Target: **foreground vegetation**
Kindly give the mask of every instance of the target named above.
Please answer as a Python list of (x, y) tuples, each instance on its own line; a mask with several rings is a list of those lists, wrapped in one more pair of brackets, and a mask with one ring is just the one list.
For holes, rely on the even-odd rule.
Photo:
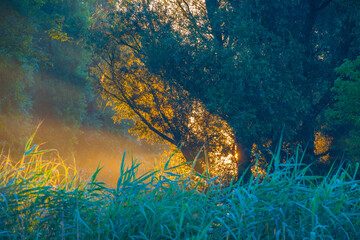
[(216, 179), (201, 177), (199, 182), (192, 182), (190, 175), (175, 175), (170, 167), (171, 158), (165, 163), (162, 170), (137, 176), (138, 163), (134, 160), (130, 166), (125, 167), (125, 153), (122, 162), (119, 179), (116, 188), (110, 188), (104, 183), (96, 180), (99, 168), (90, 179), (82, 179), (76, 170), (65, 166), (60, 157), (48, 160), (46, 152), (37, 151), (37, 147), (31, 148), (28, 143), (23, 159), (14, 166), (6, 154), (0, 154), (0, 239), (359, 239), (360, 231), (360, 191), (359, 181), (354, 178), (359, 166), (334, 169), (325, 177), (311, 176), (308, 166), (301, 165), (303, 155), (298, 152), (291, 158), (286, 159), (285, 164), (280, 159), (280, 148), (273, 155), (272, 163), (273, 169), (267, 169), (267, 174), (261, 179), (252, 179), (249, 183), (233, 182), (225, 186)]

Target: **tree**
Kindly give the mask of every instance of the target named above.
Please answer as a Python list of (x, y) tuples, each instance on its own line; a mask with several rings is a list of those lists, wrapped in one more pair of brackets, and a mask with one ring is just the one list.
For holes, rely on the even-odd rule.
[[(218, 115), (234, 129), (236, 141), (245, 148), (249, 149), (253, 142), (259, 145), (270, 141), (276, 142), (284, 125), (285, 140), (305, 144), (314, 140), (314, 134), (321, 126), (320, 117), (324, 115), (324, 110), (334, 101), (331, 91), (335, 78), (333, 71), (337, 63), (346, 57), (354, 55), (358, 50), (355, 45), (358, 34), (358, 11), (348, 6), (353, 2), (336, 0), (311, 1), (307, 0), (270, 2), (266, 1), (246, 1), (216, 0), (194, 1), (186, 0), (162, 1), (122, 1), (113, 15), (116, 20), (113, 28), (119, 41), (130, 48), (151, 73), (158, 76), (170, 86), (180, 86), (194, 98), (203, 103), (208, 111)], [(311, 143), (308, 153), (313, 153)]]
[(33, 22), (29, 22), (27, 16), (23, 16), (18, 8), (19, 2), (3, 1), (0, 4), (0, 32), (1, 36), (0, 43), (0, 70), (1, 74), (0, 83), (1, 87), (0, 92), (0, 114), (13, 114), (28, 113), (31, 108), (31, 103), (29, 94), (26, 93), (25, 89), (34, 83), (33, 74), (38, 69), (37, 64), (37, 60), (35, 56), (35, 47), (33, 41), (33, 37), (32, 33), (36, 31), (37, 25)]
[(21, 157), (24, 142), (25, 136), (31, 134), (29, 130), (30, 123), (28, 120), (31, 116), (31, 112), (33, 104), (32, 97), (29, 89), (36, 84), (36, 73), (39, 69), (41, 63), (46, 61), (44, 57), (38, 50), (36, 43), (39, 26), (37, 20), (38, 6), (41, 5), (37, 0), (31, 3), (23, 1), (0, 1), (0, 76), (0, 136), (1, 140), (0, 143), (1, 147), (7, 146), (13, 149), (12, 153), (18, 153)]
[[(98, 18), (96, 24), (93, 24), (93, 34), (91, 42), (95, 45), (94, 64), (93, 73), (102, 96), (113, 109), (115, 113), (113, 118), (115, 122), (120, 122), (125, 119), (130, 119), (134, 120), (134, 126), (131, 130), (132, 133), (151, 142), (162, 143), (167, 143), (180, 150), (187, 161), (192, 162), (199, 156), (195, 168), (198, 173), (203, 173), (207, 155), (211, 166), (216, 165), (216, 160), (220, 158), (219, 154), (228, 156), (228, 162), (222, 167), (212, 168), (212, 172), (224, 172), (224, 168), (231, 174), (236, 172), (235, 150), (231, 128), (220, 118), (207, 112), (202, 103), (193, 98), (179, 85), (171, 85), (163, 81), (158, 75), (152, 74), (134, 53), (132, 48), (128, 44), (123, 44), (117, 36), (118, 28), (122, 26), (117, 18), (110, 13)], [(137, 41), (135, 35), (133, 45)]]
[(327, 110), (328, 121), (332, 123), (331, 127), (335, 128), (335, 130), (342, 132), (342, 136), (338, 136), (338, 146), (342, 147), (342, 150), (346, 150), (351, 156), (353, 161), (359, 161), (360, 153), (359, 146), (360, 148), (360, 105), (359, 107), (360, 99), (360, 57), (359, 57), (353, 61), (346, 60), (340, 67), (336, 69), (336, 73), (340, 76), (336, 80), (332, 91), (334, 92), (336, 101), (331, 109)]
[[(109, 112), (105, 113), (97, 108), (96, 98), (87, 79), (88, 75), (89, 49), (85, 49), (84, 38), (87, 33), (90, 13), (96, 4), (93, 0), (80, 1), (58, 0), (33, 0), (29, 1), (17, 0), (0, 1), (0, 125), (0, 148), (11, 149), (13, 159), (23, 156), (23, 146), (39, 122), (44, 121), (37, 135), (37, 141), (47, 143), (48, 147), (58, 149), (65, 159), (76, 156), (80, 145), (85, 148), (84, 144), (79, 144), (80, 136), (91, 127), (95, 131), (111, 129), (114, 135), (120, 135), (121, 129), (114, 130), (112, 123), (107, 122), (103, 119), (109, 117)], [(87, 138), (87, 142), (96, 140)]]

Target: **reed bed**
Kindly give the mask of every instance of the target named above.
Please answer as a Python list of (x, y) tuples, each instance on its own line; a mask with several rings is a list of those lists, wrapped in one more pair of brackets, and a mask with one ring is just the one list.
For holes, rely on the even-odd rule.
[(0, 157), (0, 239), (161, 239), (340, 239), (360, 239), (360, 182), (354, 178), (359, 166), (331, 169), (327, 176), (312, 176), (309, 172), (309, 167), (302, 164), (303, 155), (298, 152), (284, 163), (280, 158), (280, 148), (276, 151), (266, 175), (260, 178), (252, 178), (249, 183), (233, 182), (226, 186), (219, 184), (217, 180), (202, 175), (199, 182), (194, 183), (191, 177), (176, 174), (167, 168), (169, 159), (160, 173), (153, 171), (140, 176), (136, 173), (139, 165), (135, 160), (129, 166), (125, 166), (125, 153), (121, 161), (120, 177), (115, 189), (95, 179), (101, 168), (98, 168), (90, 179), (82, 179), (76, 170), (66, 166), (59, 156), (48, 160), (49, 153), (30, 147), (31, 142), (26, 146), (24, 158), (14, 165), (6, 154), (2, 153)]

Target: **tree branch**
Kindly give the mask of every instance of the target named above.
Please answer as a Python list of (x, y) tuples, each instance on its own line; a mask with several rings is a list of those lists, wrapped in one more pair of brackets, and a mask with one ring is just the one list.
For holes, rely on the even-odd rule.
[(321, 4), (317, 9), (319, 11), (321, 11), (322, 10), (330, 4), (331, 1), (332, 3), (332, 0), (327, 0)]
[(155, 102), (155, 106), (156, 108), (159, 112), (163, 120), (168, 126), (172, 132), (174, 136), (174, 140), (176, 141), (180, 141), (181, 135), (172, 125), (170, 122), (170, 121), (166, 116), (161, 109), (159, 99), (157, 97), (156, 93), (153, 91), (155, 90), (150, 87), (152, 86), (148, 86), (150, 90), (150, 91), (153, 96)]
[[(172, 144), (176, 145), (176, 141), (170, 138), (158, 130), (150, 123), (145, 119), (140, 112), (135, 109), (135, 108), (131, 103), (126, 97), (127, 96), (123, 96), (126, 101), (126, 103), (135, 113), (148, 128), (162, 138)], [(102, 89), (108, 94), (120, 101), (122, 101), (118, 96), (110, 92), (104, 88)]]
[(220, 5), (218, 1), (219, 0), (206, 0), (205, 2), (208, 14), (208, 18), (210, 22), (210, 25), (212, 29), (212, 33), (219, 43), (219, 44), (223, 45), (223, 42), (220, 28), (221, 30), (220, 24), (216, 22), (217, 20), (215, 16), (216, 15), (216, 11), (218, 10)]

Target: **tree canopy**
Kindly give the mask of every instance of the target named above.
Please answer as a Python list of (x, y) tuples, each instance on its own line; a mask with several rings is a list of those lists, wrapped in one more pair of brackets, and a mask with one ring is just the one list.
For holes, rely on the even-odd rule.
[(360, 156), (359, 145), (360, 147), (360, 121), (359, 123), (360, 111), (360, 56), (353, 61), (347, 60), (338, 68), (336, 70), (339, 76), (336, 80), (333, 88), (332, 89), (335, 95), (335, 102), (333, 107), (327, 111), (327, 118), (331, 121), (333, 126), (341, 127), (342, 135), (337, 134), (338, 140), (338, 145), (343, 149), (348, 151), (354, 159), (358, 161)]
[[(211, 164), (229, 162), (224, 168), (233, 171), (237, 163), (240, 170), (247, 167), (251, 150), (276, 144), (283, 131), (285, 143), (298, 144), (308, 147), (308, 163), (319, 159), (331, 152), (333, 160), (342, 148), (358, 160), (357, 91), (360, 24), (359, 2), (354, 0), (281, 0), (277, 1), (257, 0), (152, 0), (92, 1), (49, 0), (13, 1), (8, 0), (0, 2), (0, 95), (0, 134), (4, 140), (11, 135), (8, 126), (11, 121), (3, 116), (10, 116), (20, 122), (27, 118), (48, 119), (62, 119), (63, 137), (53, 136), (63, 142), (64, 150), (76, 145), (85, 127), (104, 128), (123, 133), (130, 126), (133, 134), (150, 142), (171, 144), (174, 148), (180, 147), (186, 161), (193, 161), (198, 155), (200, 160), (195, 167), (200, 173), (209, 160)], [(94, 89), (112, 109), (103, 114), (97, 107), (97, 98)], [(113, 120), (124, 125), (117, 130), (105, 121), (112, 114)]]
[[(113, 155), (118, 154), (120, 138), (126, 138), (128, 142), (123, 148), (134, 149), (138, 147), (135, 138), (130, 138), (127, 132), (128, 123), (115, 126), (111, 120), (112, 111), (101, 109), (88, 78), (88, 66), (90, 62), (91, 50), (84, 44), (89, 28), (91, 13), (99, 6), (97, 1), (59, 0), (6, 0), (0, 2), (0, 149), (6, 150), (10, 149), (12, 157), (16, 159), (23, 156), (23, 146), (41, 121), (41, 126), (36, 136), (39, 143), (47, 143), (47, 147), (57, 149), (64, 159), (71, 159), (75, 156), (79, 163), (89, 159), (89, 153), (101, 149), (105, 151), (104, 155)], [(111, 133), (119, 138), (114, 137), (111, 142), (106, 138)], [(100, 160), (100, 157), (93, 161)]]
[[(232, 130), (227, 123), (217, 116), (209, 113), (205, 108), (202, 103), (193, 98), (179, 85), (171, 85), (161, 80), (161, 77), (151, 73), (146, 67), (134, 54), (131, 48), (124, 44), (116, 36), (117, 30), (113, 31), (113, 17), (110, 22), (107, 16), (98, 20), (97, 24), (93, 25), (93, 42), (98, 50), (94, 53), (94, 60), (96, 64), (93, 68), (94, 77), (98, 80), (97, 84), (103, 97), (115, 112), (113, 119), (116, 123), (126, 119), (132, 119), (135, 126), (129, 130), (134, 134), (153, 143), (167, 143), (176, 148), (179, 147), (186, 160), (192, 162), (198, 155), (198, 160), (195, 169), (199, 172), (203, 172), (205, 168), (206, 155), (210, 157), (208, 161), (215, 165), (215, 158), (219, 158), (219, 154), (229, 156), (229, 162), (221, 164), (224, 166), (222, 172), (236, 171), (235, 149)], [(103, 42), (104, 46), (99, 47)]]
[(269, 141), (276, 142), (284, 126), (285, 140), (305, 144), (314, 140), (314, 134), (323, 124), (320, 120), (324, 114), (324, 110), (333, 103), (332, 89), (336, 76), (333, 70), (345, 58), (352, 58), (358, 54), (358, 11), (351, 6), (355, 2), (334, 0), (314, 1), (301, 0), (295, 1), (225, 1), (213, 0), (197, 1), (175, 0), (173, 1), (122, 1), (108, 14), (111, 21), (111, 36), (115, 36), (119, 44), (126, 46), (151, 74), (158, 76), (164, 84), (170, 87), (181, 87), (194, 99), (203, 103), (207, 111), (224, 119), (234, 131), (236, 141), (247, 148), (251, 147), (252, 143), (263, 144)]

